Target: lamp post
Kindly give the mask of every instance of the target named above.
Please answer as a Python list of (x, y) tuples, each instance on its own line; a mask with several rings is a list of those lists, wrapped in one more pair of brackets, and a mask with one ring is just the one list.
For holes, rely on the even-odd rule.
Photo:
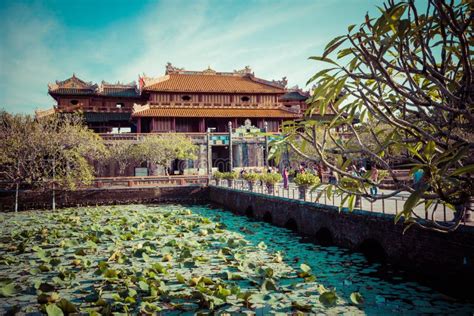
[(233, 168), (233, 159), (232, 142), (232, 122), (230, 121), (228, 122), (229, 138), (229, 171), (232, 172)]
[(264, 167), (267, 167), (268, 165), (267, 156), (268, 158), (268, 137), (267, 133), (268, 129), (268, 123), (269, 122), (265, 121), (264, 122), (265, 144), (264, 160)]
[(216, 128), (212, 127), (208, 127), (207, 130), (206, 134), (207, 142), (207, 170), (208, 176), (210, 176), (212, 172), (212, 163), (211, 138), (211, 132), (216, 130)]

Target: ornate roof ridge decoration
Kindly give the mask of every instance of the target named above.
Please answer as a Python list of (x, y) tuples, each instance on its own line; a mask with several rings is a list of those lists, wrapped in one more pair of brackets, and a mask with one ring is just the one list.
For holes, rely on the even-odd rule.
[(110, 83), (103, 80), (102, 81), (100, 86), (105, 86), (109, 88), (136, 88), (136, 81), (133, 81), (129, 83), (122, 83), (119, 81), (116, 82), (118, 83)]
[(139, 76), (139, 85), (141, 90), (152, 85), (168, 80), (169, 80), (170, 76), (167, 74), (163, 76), (157, 77), (148, 77), (144, 74), (143, 76)]
[(150, 105), (148, 104), (143, 105), (134, 103), (132, 110), (132, 113), (137, 113), (150, 109)]
[(76, 77), (75, 73), (73, 73), (73, 75), (69, 78), (65, 80), (61, 81), (56, 80), (55, 83), (49, 83), (48, 86), (49, 91), (53, 91), (59, 89), (74, 89), (95, 91), (98, 87), (98, 85), (93, 83), (94, 82), (86, 82)]
[(290, 112), (296, 114), (301, 114), (301, 109), (300, 105), (296, 104), (297, 105), (291, 105), (293, 106), (289, 107), (283, 105), (279, 107), (279, 109), (283, 110), (287, 110), (285, 111)]
[(36, 109), (35, 112), (35, 116), (37, 119), (52, 115), (56, 113), (56, 108), (52, 107), (54, 108), (44, 109), (45, 110), (40, 109)]
[(106, 95), (112, 93), (116, 94), (114, 95), (116, 96), (121, 96), (116, 93), (130, 92), (134, 91), (132, 92), (136, 95), (139, 95), (139, 91), (136, 85), (136, 82), (134, 81), (130, 83), (126, 84), (118, 82), (116, 83), (109, 83), (103, 80), (100, 85), (97, 91), (99, 93), (97, 94), (102, 94)]
[(187, 70), (173, 66), (172, 64), (168, 62), (166, 68), (165, 74), (167, 75), (171, 74), (190, 75), (209, 75), (230, 76), (253, 77), (254, 73), (250, 67), (251, 66), (247, 66), (240, 70), (235, 70), (232, 72), (218, 72), (213, 69), (208, 65), (208, 68), (201, 71), (197, 71)]
[(286, 76), (284, 77), (280, 80), (273, 80), (271, 81), (255, 77), (256, 76), (251, 76), (250, 78), (254, 81), (260, 83), (283, 89), (287, 89), (286, 88), (288, 81)]
[(297, 92), (301, 94), (306, 96), (310, 96), (310, 91), (305, 91), (297, 85), (294, 86), (287, 89), (288, 92)]

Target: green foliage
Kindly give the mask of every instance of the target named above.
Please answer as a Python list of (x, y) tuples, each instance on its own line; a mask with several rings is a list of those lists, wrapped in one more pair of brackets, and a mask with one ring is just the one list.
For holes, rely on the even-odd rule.
[(320, 295), (319, 300), (325, 307), (333, 306), (337, 303), (338, 297), (335, 291), (327, 291), (325, 292), (324, 292)]
[(193, 160), (197, 158), (196, 153), (198, 149), (197, 145), (192, 144), (192, 139), (182, 134), (172, 133), (167, 134), (155, 135), (146, 137), (138, 144), (134, 148), (134, 156), (137, 161), (145, 161), (150, 164), (155, 164), (161, 166), (167, 173), (167, 168), (174, 159), (185, 160), (189, 159)]
[[(367, 188), (374, 184), (367, 175), (358, 176), (348, 171), (345, 162), (368, 159), (387, 172), (379, 172), (379, 180), (390, 177), (398, 190), (412, 193), (402, 213), (408, 220), (414, 208), (420, 203), (432, 201), (431, 205), (438, 203), (454, 205), (465, 211), (474, 190), (472, 159), (474, 152), (473, 116), (472, 112), (474, 100), (469, 91), (474, 84), (472, 57), (470, 53), (470, 39), (473, 33), (472, 6), (468, 1), (462, 1), (454, 5), (439, 1), (429, 0), (429, 7), (421, 9), (416, 1), (389, 1), (379, 8), (380, 14), (374, 17), (367, 16), (359, 26), (348, 26), (348, 34), (339, 36), (330, 41), (320, 55), (309, 58), (324, 66), (307, 82), (315, 86), (309, 99), (305, 119), (291, 122), (285, 122), (283, 128), (286, 138), (271, 145), (275, 157), (287, 148), (306, 160), (323, 163), (342, 178), (336, 186), (336, 194), (345, 194), (349, 191), (372, 200), (384, 197), (370, 195)], [(393, 169), (402, 163), (425, 171), (426, 190), (415, 194), (415, 186), (411, 181), (400, 181)], [(416, 221), (417, 225), (434, 230), (449, 231), (456, 229), (459, 221), (442, 225), (429, 221)], [(348, 197), (349, 206), (356, 199)], [(317, 114), (323, 117), (318, 120), (313, 118)]]
[(139, 156), (136, 151), (136, 144), (128, 141), (115, 141), (107, 145), (109, 153), (105, 162), (108, 164), (117, 163), (118, 167), (118, 170), (121, 175), (125, 176), (124, 172), (127, 166), (139, 164), (140, 160)]
[(238, 173), (234, 172), (226, 172), (224, 173), (223, 174), (223, 178), (229, 180), (234, 180), (238, 178), (239, 177)]
[(320, 183), (320, 178), (315, 175), (311, 173), (307, 172), (302, 172), (304, 173), (298, 173), (294, 179), (294, 181), (297, 186), (304, 187), (310, 187), (316, 185)]
[(270, 185), (274, 185), (279, 182), (282, 181), (282, 177), (281, 174), (277, 173), (262, 173), (260, 176), (260, 178), (265, 184)]
[(254, 173), (250, 172), (248, 173), (244, 173), (242, 176), (243, 179), (249, 182), (254, 182), (258, 180), (259, 179), (259, 175), (258, 173)]
[(79, 183), (89, 184), (95, 176), (91, 165), (92, 161), (107, 155), (107, 150), (101, 138), (83, 124), (83, 120), (81, 114), (56, 114), (35, 120), (29, 116), (20, 114), (13, 115), (1, 110), (0, 115), (0, 172), (7, 179), (13, 183), (25, 183), (37, 188), (43, 188), (50, 185), (54, 181), (55, 185), (71, 189), (75, 189)]
[(358, 292), (353, 292), (352, 294), (351, 292), (350, 298), (351, 302), (355, 305), (362, 305), (364, 302), (363, 296)]
[(7, 297), (14, 296), (16, 293), (17, 292), (14, 283), (8, 283), (4, 284), (1, 284), (0, 287), (0, 296), (3, 297)]
[(213, 177), (214, 179), (219, 180), (224, 179), (224, 173), (217, 171), (215, 173), (214, 171)]

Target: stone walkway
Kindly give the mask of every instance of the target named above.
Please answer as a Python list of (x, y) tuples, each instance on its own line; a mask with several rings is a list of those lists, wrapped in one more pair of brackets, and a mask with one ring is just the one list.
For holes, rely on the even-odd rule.
[[(366, 199), (362, 198), (360, 209), (367, 211), (394, 215), (403, 210), (403, 206), (409, 195), (409, 192), (402, 192), (393, 197), (378, 200), (372, 203)], [(324, 194), (316, 201), (320, 190), (312, 192), (307, 192), (305, 201), (310, 201), (317, 202), (322, 204), (339, 206), (342, 199), (338, 196), (334, 196), (330, 199)], [(281, 183), (276, 186), (274, 195), (294, 199), (299, 199), (299, 194), (297, 186), (293, 183), (290, 182), (289, 189), (284, 189)], [(434, 220), (442, 222), (454, 220), (454, 212), (450, 209), (441, 205), (440, 205), (434, 215)], [(420, 205), (415, 208), (415, 212), (419, 217), (431, 219), (434, 206), (430, 207), (426, 213), (424, 205)], [(242, 180), (236, 180), (234, 183), (234, 189), (249, 190), (247, 182)], [(259, 193), (268, 194), (265, 186), (257, 185), (256, 186), (255, 192)], [(392, 193), (394, 191), (386, 190), (379, 190), (378, 194), (380, 195)], [(221, 186), (227, 187), (227, 181), (222, 181)], [(465, 223), (465, 224), (474, 225), (474, 223)]]

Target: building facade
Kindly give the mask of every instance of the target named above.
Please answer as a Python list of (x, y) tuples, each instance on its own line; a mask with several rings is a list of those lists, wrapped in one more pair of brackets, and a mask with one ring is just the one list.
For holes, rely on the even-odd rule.
[[(268, 144), (272, 137), (277, 137), (283, 121), (297, 119), (303, 116), (309, 94), (297, 89), (291, 90), (286, 87), (287, 83), (286, 78), (278, 81), (270, 81), (256, 77), (249, 67), (231, 72), (218, 72), (209, 68), (202, 71), (189, 71), (175, 67), (168, 62), (163, 76), (154, 78), (145, 76), (139, 76), (138, 86), (134, 83), (127, 84), (102, 82), (100, 85), (83, 81), (74, 75), (68, 79), (49, 84), (49, 93), (56, 102), (54, 109), (47, 111), (37, 111), (38, 117), (53, 112), (65, 112), (82, 111), (89, 127), (102, 135), (105, 139), (116, 140), (138, 139), (153, 133), (187, 133), (199, 147), (199, 159), (188, 163), (185, 169), (192, 173), (209, 173), (213, 168), (224, 171), (238, 167), (260, 167), (264, 165), (268, 151)], [(257, 136), (256, 132), (267, 132), (266, 136)], [(183, 168), (177, 168), (181, 173)]]

